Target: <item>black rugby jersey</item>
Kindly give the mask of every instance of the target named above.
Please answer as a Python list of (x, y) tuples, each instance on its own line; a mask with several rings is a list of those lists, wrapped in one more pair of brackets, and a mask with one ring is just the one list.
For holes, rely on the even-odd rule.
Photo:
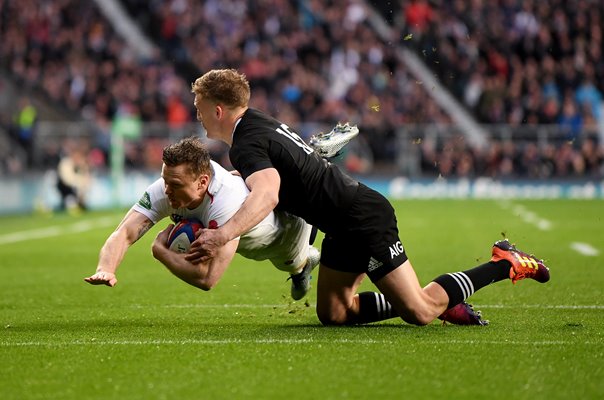
[(324, 232), (333, 232), (346, 228), (342, 226), (345, 212), (349, 209), (359, 183), (344, 173), (336, 166), (323, 159), (286, 125), (260, 111), (250, 108), (245, 113), (234, 131), (232, 144), (229, 154), (232, 165), (240, 172), (244, 179), (257, 171), (272, 167), (278, 171), (281, 181), (278, 209), (301, 217)]

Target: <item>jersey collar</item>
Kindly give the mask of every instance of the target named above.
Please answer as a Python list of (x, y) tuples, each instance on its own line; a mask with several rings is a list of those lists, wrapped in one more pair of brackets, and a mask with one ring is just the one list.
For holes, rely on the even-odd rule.
[(246, 110), (238, 116), (235, 122), (235, 123), (231, 136), (231, 144), (236, 128), (237, 130), (237, 127), (241, 121), (243, 117), (249, 108), (246, 108)]

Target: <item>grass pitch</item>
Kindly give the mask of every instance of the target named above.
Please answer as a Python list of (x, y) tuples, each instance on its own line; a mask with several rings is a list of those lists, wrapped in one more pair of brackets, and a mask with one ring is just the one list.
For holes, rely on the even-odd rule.
[[(216, 288), (206, 293), (179, 281), (150, 256), (150, 245), (158, 226), (131, 248), (118, 272), (118, 285), (114, 288), (89, 286), (82, 279), (94, 271), (100, 247), (124, 212), (93, 212), (79, 216), (16, 216), (0, 218), (0, 395), (2, 399), (395, 399), (407, 398), (532, 399), (604, 399), (604, 203), (600, 201), (464, 201), (395, 201), (402, 242), (423, 284), (442, 273), (466, 269), (489, 259), (491, 243), (505, 235), (523, 249), (546, 259), (553, 280), (544, 285), (528, 280), (513, 285), (507, 280), (481, 290), (469, 300), (492, 322), (488, 327), (443, 326), (438, 322), (420, 328), (395, 320), (359, 327), (321, 327), (314, 312), (315, 292), (300, 302), (290, 302), (288, 277), (268, 264), (237, 258)], [(368, 280), (362, 289), (374, 288)]]

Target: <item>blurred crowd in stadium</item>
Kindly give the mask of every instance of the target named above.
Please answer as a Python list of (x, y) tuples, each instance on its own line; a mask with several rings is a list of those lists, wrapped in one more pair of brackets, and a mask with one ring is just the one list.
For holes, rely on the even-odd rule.
[[(395, 34), (383, 39), (368, 22), (369, 14), (360, 0), (272, 0), (256, 1), (234, 0), (164, 0), (121, 0), (123, 6), (158, 49), (143, 58), (120, 36), (93, 2), (70, 0), (0, 0), (0, 69), (28, 93), (40, 94), (76, 117), (93, 122), (98, 129), (89, 144), (95, 155), (94, 164), (100, 168), (107, 164), (111, 126), (115, 119), (126, 114), (145, 122), (165, 122), (173, 129), (195, 121), (190, 82), (203, 72), (216, 67), (233, 67), (245, 72), (253, 88), (252, 106), (265, 110), (297, 129), (306, 138), (319, 126), (332, 125), (339, 120), (359, 124), (361, 145), (353, 146), (344, 166), (357, 173), (372, 172), (371, 165), (393, 165), (401, 148), (396, 131), (409, 124), (449, 124), (453, 121), (397, 57), (397, 47), (412, 49), (479, 123), (529, 127), (545, 124), (557, 127), (558, 134), (544, 142), (525, 134), (522, 141), (496, 136), (485, 149), (474, 148), (457, 135), (438, 138), (411, 138), (420, 155), (422, 174), (450, 177), (484, 175), (499, 177), (561, 177), (582, 176), (600, 178), (604, 177), (604, 146), (597, 133), (603, 123), (602, 106), (604, 87), (603, 0), (497, 0), (428, 0), (366, 1), (378, 11)], [(26, 101), (10, 116), (0, 112), (0, 125), (27, 149), (34, 133), (26, 131), (33, 117)], [(46, 161), (28, 160), (29, 168), (54, 163), (52, 153)], [(3, 160), (1, 171), (16, 169)]]

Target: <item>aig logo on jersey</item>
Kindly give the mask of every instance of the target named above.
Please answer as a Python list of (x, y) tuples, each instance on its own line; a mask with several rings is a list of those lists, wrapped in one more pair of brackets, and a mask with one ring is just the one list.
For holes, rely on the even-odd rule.
[(404, 252), (404, 249), (402, 243), (399, 241), (396, 242), (389, 247), (391, 258), (392, 259), (400, 255)]

